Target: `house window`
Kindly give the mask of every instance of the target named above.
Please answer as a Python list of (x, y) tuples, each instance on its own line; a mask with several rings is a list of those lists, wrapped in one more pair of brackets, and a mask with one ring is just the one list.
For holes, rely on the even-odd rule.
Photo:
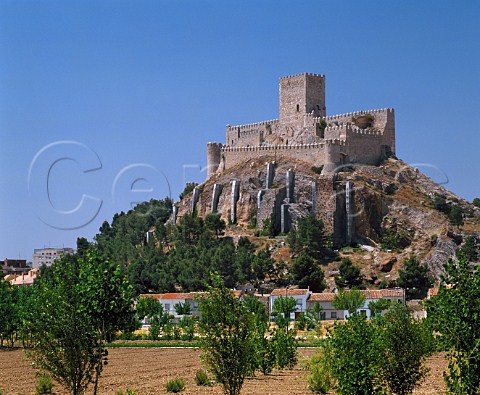
[(326, 313), (324, 312), (320, 312), (320, 320), (326, 320)]
[(170, 304), (166, 303), (168, 304), (165, 304), (165, 310), (168, 311), (170, 310)]
[(336, 319), (337, 317), (337, 313), (336, 311), (332, 311), (331, 314), (331, 319)]
[(368, 315), (367, 314), (366, 310), (360, 310), (360, 314), (364, 316)]
[(297, 104), (296, 107), (296, 111), (299, 112), (299, 104)]

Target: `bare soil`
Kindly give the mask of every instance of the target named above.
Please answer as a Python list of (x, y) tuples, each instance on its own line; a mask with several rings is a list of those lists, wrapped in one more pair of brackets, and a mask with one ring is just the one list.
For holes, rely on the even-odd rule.
[[(100, 381), (100, 394), (116, 394), (117, 390), (134, 389), (140, 395), (166, 394), (165, 385), (168, 380), (175, 378), (183, 378), (186, 382), (186, 389), (181, 393), (185, 395), (198, 394), (222, 394), (222, 386), (203, 387), (197, 386), (194, 381), (195, 372), (201, 367), (200, 351), (191, 349), (145, 348), (133, 348), (129, 349), (109, 349), (109, 363), (105, 368)], [(275, 371), (267, 376), (260, 375), (246, 380), (243, 391), (244, 394), (272, 395), (277, 394), (311, 394), (307, 387), (307, 372), (302, 369), (302, 360), (315, 352), (315, 349), (300, 349), (300, 362), (293, 370)], [(35, 394), (35, 372), (21, 350), (0, 351), (0, 387), (4, 395)], [(435, 394), (446, 394), (442, 373), (446, 367), (446, 362), (443, 354), (437, 354), (427, 359), (427, 365), (431, 371), (422, 386), (414, 393), (418, 395)], [(61, 387), (57, 385), (53, 388), (56, 394), (67, 394)]]

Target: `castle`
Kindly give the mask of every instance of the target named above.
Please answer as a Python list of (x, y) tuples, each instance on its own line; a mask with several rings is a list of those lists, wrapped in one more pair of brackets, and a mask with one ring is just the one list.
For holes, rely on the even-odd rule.
[(301, 160), (319, 168), (323, 167), (323, 174), (332, 174), (347, 164), (354, 163), (376, 165), (387, 156), (395, 153), (395, 129), (393, 109), (370, 110), (331, 116), (326, 116), (325, 93), (325, 75), (305, 73), (281, 78), (279, 85), (279, 118), (252, 124), (226, 127), (226, 144), (214, 143), (207, 143), (207, 178), (220, 173), (241, 163), (268, 155), (278, 158), (288, 158)]

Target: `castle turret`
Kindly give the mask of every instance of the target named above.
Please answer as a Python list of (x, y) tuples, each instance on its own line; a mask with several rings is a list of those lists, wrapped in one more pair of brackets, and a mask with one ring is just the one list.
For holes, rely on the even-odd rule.
[(323, 117), (326, 115), (325, 96), (325, 75), (305, 73), (297, 75), (280, 78), (279, 91), (280, 121), (284, 123), (302, 123), (305, 114), (312, 114), (316, 117)]
[(209, 142), (207, 145), (207, 178), (208, 178), (216, 172), (219, 166), (221, 159), (221, 154), (222, 144), (220, 143), (215, 143)]
[(323, 174), (327, 174), (332, 173), (338, 171), (338, 167), (342, 165), (343, 160), (343, 156), (341, 152), (342, 147), (337, 140), (327, 140), (325, 143), (325, 161), (323, 169)]

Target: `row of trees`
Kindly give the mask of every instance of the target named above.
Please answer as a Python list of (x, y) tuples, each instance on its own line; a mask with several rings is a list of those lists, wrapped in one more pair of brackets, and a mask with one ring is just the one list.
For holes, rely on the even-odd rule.
[(316, 392), (326, 393), (334, 387), (338, 393), (343, 395), (358, 394), (384, 394), (386, 389), (390, 393), (402, 395), (411, 393), (425, 375), (427, 371), (423, 364), (426, 357), (431, 351), (430, 333), (422, 323), (413, 319), (406, 307), (400, 304), (396, 304), (384, 315), (377, 315), (373, 320), (367, 320), (364, 315), (353, 312), (346, 323), (337, 323), (329, 332), (326, 339), (322, 341), (319, 354), (310, 361), (308, 365), (312, 373), (309, 380), (310, 389)]
[[(98, 384), (103, 368), (108, 362), (107, 342), (111, 342), (118, 331), (128, 332), (138, 327), (139, 318), (150, 317), (153, 331), (169, 324), (169, 318), (158, 301), (149, 297), (139, 298), (134, 311), (132, 288), (122, 267), (104, 258), (96, 251), (84, 250), (80, 254), (64, 257), (43, 273), (31, 288), (12, 288), (5, 280), (0, 282), (2, 313), (2, 333), (13, 333), (10, 339), (13, 345), (14, 337), (24, 340), (26, 354), (32, 361), (34, 367), (48, 374), (74, 395), (83, 394), (88, 386), (93, 383), (93, 392), (97, 393)], [(191, 318), (189, 304), (179, 304), (176, 308), (178, 313), (191, 320), (192, 338), (195, 330), (200, 332), (205, 362), (215, 376), (229, 394), (238, 394), (245, 377), (259, 371), (267, 374), (275, 367), (281, 368), (292, 367), (296, 362), (295, 334), (289, 326), (282, 299), (273, 306), (278, 319), (277, 329), (270, 331), (265, 306), (252, 296), (240, 301), (224, 283), (220, 276), (216, 274), (206, 295), (198, 300), (202, 318), (196, 325)], [(23, 302), (16, 305), (8, 301), (20, 302), (19, 295), (23, 297)], [(270, 339), (265, 338), (266, 332), (270, 332)]]
[[(448, 261), (438, 296), (428, 301), (426, 306), (428, 315), (424, 322), (414, 321), (405, 307), (399, 304), (391, 306), (371, 306), (377, 313), (372, 321), (355, 311), (363, 302), (358, 291), (341, 292), (335, 300), (336, 308), (349, 310), (350, 315), (347, 323), (337, 323), (322, 344), (321, 353), (310, 364), (313, 373), (311, 384), (314, 389), (325, 392), (333, 385), (340, 394), (368, 394), (383, 393), (385, 389), (394, 394), (409, 394), (426, 374), (422, 363), (432, 348), (432, 332), (440, 348), (447, 351), (450, 371), (445, 376), (448, 388), (452, 393), (477, 394), (480, 389), (480, 328), (479, 323), (480, 273), (476, 267), (471, 265), (466, 257), (460, 254), (457, 261)], [(132, 308), (131, 288), (120, 265), (112, 263), (93, 251), (85, 251), (82, 255), (64, 257), (40, 278), (32, 288), (13, 289), (4, 282), (0, 282), (3, 302), (21, 296), (25, 302), (16, 314), (16, 321), (7, 319), (1, 322), (17, 322), (17, 330), (24, 341), (33, 347), (27, 349), (27, 354), (37, 368), (48, 372), (73, 394), (82, 394), (92, 381), (95, 393), (103, 367), (109, 359), (105, 345), (118, 330), (130, 331), (137, 321)], [(204, 361), (228, 394), (239, 394), (245, 378), (258, 372), (268, 373), (275, 367), (292, 367), (296, 362), (295, 333), (290, 326), (289, 317), (295, 307), (293, 298), (278, 298), (273, 307), (276, 324), (274, 329), (270, 331), (265, 308), (256, 298), (237, 299), (217, 274), (214, 278), (206, 296), (199, 300), (201, 319), (198, 324), (204, 351)], [(146, 299), (137, 305), (137, 315), (141, 316), (154, 308), (162, 320), (161, 308)], [(9, 314), (8, 303), (1, 303), (3, 313)], [(188, 315), (188, 308), (179, 305), (179, 311)], [(11, 331), (10, 327), (3, 325), (2, 331)]]
[[(426, 302), (427, 318), (423, 321), (414, 320), (409, 310), (404, 306), (396, 303), (391, 306), (370, 306), (377, 312), (372, 320), (367, 320), (365, 316), (356, 313), (357, 307), (363, 303), (358, 291), (341, 292), (335, 302), (338, 308), (349, 310), (350, 315), (346, 323), (337, 323), (329, 332), (326, 339), (322, 343), (320, 351), (308, 364), (311, 374), (309, 384), (314, 392), (326, 393), (332, 388), (336, 388), (337, 393), (345, 395), (354, 394), (382, 394), (386, 392), (399, 395), (410, 394), (426, 375), (427, 371), (423, 363), (426, 357), (434, 350), (443, 350), (447, 352), (448, 372), (443, 374), (449, 393), (476, 395), (480, 390), (480, 326), (478, 318), (480, 311), (480, 272), (477, 267), (469, 263), (469, 259), (460, 253), (457, 260), (450, 260), (445, 266), (445, 271), (438, 295)], [(384, 315), (379, 312), (388, 308)]]
[(94, 383), (94, 393), (96, 393), (99, 378), (103, 368), (107, 363), (108, 355), (105, 344), (113, 339), (116, 332), (120, 330), (131, 330), (135, 325), (134, 312), (132, 306), (132, 289), (121, 266), (104, 258), (95, 251), (86, 250), (76, 255), (63, 257), (41, 275), (32, 287), (13, 288), (4, 280), (0, 280), (0, 305), (3, 311), (1, 323), (2, 338), (8, 338), (13, 346), (15, 340), (21, 340), (26, 349), (26, 354), (32, 361), (34, 367), (48, 373), (74, 395), (83, 394), (89, 383)]

